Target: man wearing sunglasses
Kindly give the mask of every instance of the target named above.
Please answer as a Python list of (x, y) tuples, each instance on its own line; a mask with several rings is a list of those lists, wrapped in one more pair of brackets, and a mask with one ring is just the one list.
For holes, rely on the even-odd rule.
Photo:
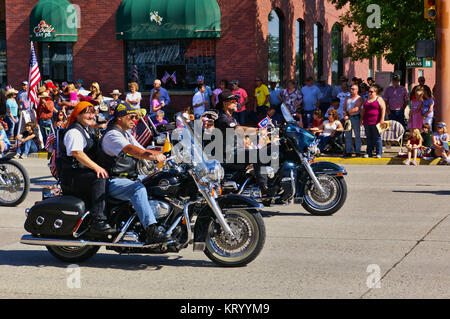
[(108, 196), (122, 200), (127, 200), (131, 201), (143, 227), (147, 230), (147, 244), (160, 243), (169, 240), (165, 233), (165, 229), (157, 224), (155, 214), (155, 210), (149, 205), (147, 191), (145, 187), (138, 178), (138, 173), (137, 164), (139, 159), (143, 159), (153, 161), (164, 162), (166, 158), (162, 153), (144, 149), (136, 140), (132, 135), (130, 131), (134, 128), (138, 119), (138, 109), (126, 102), (122, 102), (116, 107), (113, 118), (110, 122), (101, 143), (101, 150), (99, 160), (108, 171), (111, 179), (108, 184), (107, 189)]

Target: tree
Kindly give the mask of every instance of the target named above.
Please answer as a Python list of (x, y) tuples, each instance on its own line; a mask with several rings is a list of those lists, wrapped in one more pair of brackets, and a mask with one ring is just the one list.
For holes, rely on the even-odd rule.
[[(414, 47), (417, 40), (424, 39), (431, 39), (435, 38), (435, 24), (430, 22), (425, 19), (423, 14), (424, 6), (423, 0), (329, 0), (338, 10), (347, 6), (348, 10), (344, 14), (340, 16), (340, 20), (343, 25), (352, 28), (357, 37), (356, 42), (348, 44), (344, 57), (350, 57), (354, 60), (362, 60), (383, 55), (388, 63), (397, 65), (404, 75), (406, 68), (406, 62), (411, 61), (415, 55)], [(379, 25), (374, 26), (373, 19), (379, 18)], [(377, 17), (377, 9), (381, 16)]]

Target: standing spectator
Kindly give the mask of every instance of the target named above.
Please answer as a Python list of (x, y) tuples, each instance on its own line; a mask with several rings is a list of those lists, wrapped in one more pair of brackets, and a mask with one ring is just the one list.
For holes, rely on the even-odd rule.
[(279, 97), (280, 97), (282, 101), (293, 115), (296, 113), (297, 109), (301, 107), (303, 101), (303, 97), (300, 91), (296, 89), (296, 84), (294, 80), (289, 80), (287, 83), (287, 89), (283, 90)]
[(71, 84), (67, 85), (67, 91), (69, 94), (69, 102), (73, 109), (78, 103), (78, 93), (76, 88), (74, 84)]
[[(160, 101), (163, 102), (164, 102), (164, 106), (167, 107), (171, 101), (170, 98), (169, 94), (167, 90), (161, 86), (161, 80), (157, 79), (154, 82), (154, 87), (150, 92), (150, 100), (153, 93), (153, 92), (155, 89), (159, 89), (160, 93)], [(150, 106), (151, 104), (151, 99), (150, 101)]]
[[(431, 90), (427, 85), (425, 85), (426, 80), (425, 77), (422, 76), (418, 78), (418, 80), (419, 84), (413, 87), (413, 89), (411, 91), (410, 98), (411, 96), (411, 101), (415, 100), (415, 93), (417, 89), (422, 88), (427, 88)], [(433, 94), (434, 96), (434, 93)]]
[[(406, 165), (410, 165), (412, 163), (415, 167), (417, 164), (417, 157), (421, 155), (420, 151), (422, 147), (423, 139), (419, 130), (418, 129), (414, 129), (412, 134), (408, 139), (406, 145), (405, 145), (408, 151), (408, 159), (404, 161), (405, 166)], [(412, 155), (413, 157), (413, 161), (411, 161)]]
[(359, 90), (360, 93), (359, 93), (363, 100), (363, 104), (368, 98), (368, 91), (369, 87), (366, 83), (362, 83)]
[(134, 82), (130, 82), (132, 83), (129, 83), (129, 92), (126, 97), (126, 102), (130, 104), (135, 108), (140, 108), (140, 103), (142, 99), (141, 93), (139, 91), (138, 93), (139, 87), (138, 83)]
[(254, 110), (256, 113), (256, 117), (257, 122), (260, 119), (264, 118), (267, 114), (268, 109), (270, 105), (270, 93), (268, 88), (263, 82), (263, 81), (262, 77), (256, 77), (256, 86), (254, 96), (256, 97), (255, 102), (255, 106)]
[(270, 82), (269, 83), (270, 103), (270, 107), (274, 107), (277, 111), (277, 112), (281, 112), (281, 109), (280, 109), (282, 102), (282, 100), (280, 96), (281, 95), (283, 90), (281, 88), (277, 87), (277, 82), (272, 81)]
[(431, 128), (432, 126), (434, 115), (434, 106), (435, 102), (430, 89), (428, 86), (424, 86), (423, 103), (422, 112), (423, 120), (423, 124), (429, 124)]
[(409, 96), (408, 92), (406, 88), (400, 85), (400, 77), (397, 75), (393, 75), (393, 85), (388, 87), (385, 92), (384, 97), (387, 107), (387, 111), (389, 118), (389, 120), (393, 120), (398, 122), (405, 126), (405, 116), (404, 112), (409, 102)]
[(195, 91), (197, 94), (199, 85), (205, 85), (205, 91), (203, 94), (205, 100), (208, 104), (206, 106), (207, 109), (211, 109), (211, 100), (212, 94), (213, 94), (211, 89), (210, 86), (209, 86), (205, 84), (205, 80), (203, 75), (200, 75), (199, 77), (198, 75), (197, 82), (198, 85)]
[(106, 117), (107, 120), (111, 119), (115, 109), (117, 106), (121, 101), (119, 98), (122, 94), (119, 90), (115, 89), (114, 89), (112, 93), (109, 94), (113, 97), (113, 100), (110, 100), (108, 103), (108, 114)]
[(0, 123), (0, 158), (3, 158), (4, 154), (7, 153), (11, 145), (11, 144), (8, 137), (7, 138), (7, 134), (3, 126)]
[(368, 77), (367, 80), (368, 87), (370, 87), (374, 85), (375, 83), (374, 79), (372, 77)]
[(343, 83), (346, 83), (348, 86), (348, 80), (345, 76), (342, 76), (338, 79), (338, 83), (333, 89), (332, 97), (334, 98), (337, 97), (338, 94), (342, 92), (342, 87)]
[(320, 100), (320, 104), (319, 107), (323, 114), (327, 111), (331, 102), (332, 97), (333, 89), (327, 82), (327, 76), (323, 75), (320, 79), (318, 83), (316, 85), (319, 89), (321, 92)]
[(320, 107), (320, 97), (321, 93), (318, 87), (314, 85), (313, 78), (309, 76), (306, 80), (306, 85), (301, 90), (303, 97), (304, 112), (303, 117), (303, 124), (305, 129), (311, 128), (313, 120), (313, 114), (316, 109)]
[(350, 92), (351, 95), (345, 100), (344, 105), (344, 120), (349, 120), (351, 123), (351, 130), (344, 133), (345, 139), (345, 152), (344, 156), (351, 156), (353, 143), (352, 132), (354, 132), (355, 138), (355, 150), (356, 156), (361, 156), (361, 146), (362, 144), (360, 134), (360, 116), (361, 108), (363, 104), (363, 100), (359, 93), (359, 85), (352, 85)]
[(347, 82), (342, 82), (341, 87), (341, 92), (337, 94), (337, 98), (339, 99), (339, 107), (337, 111), (339, 116), (339, 118), (341, 121), (344, 117), (344, 106), (345, 102), (351, 95), (350, 91), (349, 93), (349, 88)]
[(23, 81), (21, 90), (19, 91), (17, 96), (17, 100), (19, 107), (20, 110), (25, 110), (29, 109), (30, 105), (30, 103), (28, 97), (28, 83), (27, 81)]
[(53, 130), (53, 125), (52, 121), (54, 109), (54, 104), (51, 100), (50, 96), (47, 92), (43, 92), (38, 96), (40, 100), (37, 109), (37, 116), (40, 129), (43, 139), (43, 143), (45, 146), (47, 138)]
[(436, 126), (437, 126), (437, 132), (434, 133), (433, 138), (433, 145), (434, 155), (442, 158), (441, 164), (445, 164), (450, 165), (449, 149), (449, 145), (448, 144), (450, 140), (449, 134), (447, 132), (447, 127), (446, 123), (442, 122), (438, 122)]
[(212, 100), (213, 108), (216, 109), (216, 105), (217, 105), (219, 101), (218, 98), (219, 94), (225, 90), (228, 89), (229, 83), (227, 80), (224, 79), (220, 81), (219, 87), (214, 90), (212, 94)]
[(35, 141), (38, 137), (36, 130), (36, 124), (32, 122), (28, 122), (25, 126), (25, 131), (24, 131), (16, 137), (17, 142), (18, 140), (17, 152), (14, 157), (24, 159), (22, 158), (27, 158), (29, 153), (38, 152), (38, 147)]
[(199, 119), (202, 114), (204, 113), (206, 108), (208, 104), (208, 102), (205, 98), (206, 86), (203, 84), (199, 84), (197, 88), (196, 92), (193, 97), (192, 104), (194, 112), (195, 119)]
[(376, 84), (368, 89), (369, 97), (365, 103), (361, 113), (362, 122), (363, 126), (364, 124), (367, 141), (367, 150), (364, 156), (365, 158), (373, 156), (373, 152), (374, 146), (376, 149), (376, 157), (381, 159), (383, 151), (383, 147), (381, 137), (376, 124), (383, 124), (386, 110), (386, 105), (384, 99), (380, 97), (382, 91), (380, 87)]
[(157, 111), (161, 110), (164, 106), (164, 101), (160, 101), (161, 94), (159, 89), (155, 89), (153, 92), (151, 99), (151, 106), (149, 114), (149, 116), (155, 116)]
[(5, 119), (8, 126), (7, 135), (8, 138), (13, 138), (15, 137), (19, 119), (18, 118), (18, 114), (19, 108), (17, 103), (16, 98), (18, 91), (11, 88), (5, 93), (6, 97), (6, 117)]
[(408, 125), (411, 135), (413, 134), (413, 129), (417, 129), (421, 130), (423, 125), (423, 119), (422, 110), (424, 102), (424, 90), (421, 88), (417, 89), (415, 95), (415, 99), (411, 104), (411, 108)]
[(238, 80), (233, 80), (229, 83), (231, 83), (232, 89), (232, 93), (237, 99), (237, 103), (238, 101), (237, 107), (234, 113), (233, 112), (233, 116), (242, 126), (246, 125), (246, 106), (248, 102), (248, 95), (245, 89), (241, 88)]

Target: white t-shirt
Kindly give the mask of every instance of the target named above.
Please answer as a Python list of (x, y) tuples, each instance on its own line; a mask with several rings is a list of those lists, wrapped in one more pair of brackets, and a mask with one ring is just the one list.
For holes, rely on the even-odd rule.
[(130, 144), (138, 147), (144, 149), (130, 133), (129, 131), (126, 131), (125, 134), (128, 137), (125, 137), (122, 133), (115, 130), (110, 130), (104, 135), (102, 143), (102, 148), (105, 153), (110, 156), (114, 156), (114, 157), (118, 156), (125, 147)]
[[(193, 97), (192, 104), (193, 106), (204, 102), (206, 100), (201, 92), (197, 92)], [(198, 107), (193, 107), (194, 115), (197, 116), (201, 116), (205, 111), (205, 106), (204, 104)]]
[(336, 130), (338, 126), (339, 121), (337, 120), (330, 124), (328, 120), (327, 120), (323, 122), (323, 126), (324, 126), (322, 135), (323, 134), (325, 136), (330, 136), (332, 132)]
[(68, 131), (65, 134), (63, 142), (66, 148), (67, 154), (67, 156), (72, 156), (72, 152), (75, 151), (83, 151), (84, 149), (87, 145), (87, 138), (89, 138), (89, 136), (87, 132), (85, 132), (85, 136), (84, 138), (82, 134), (78, 129), (73, 128)]
[[(134, 101), (138, 100), (141, 101), (142, 99), (141, 93), (139, 92), (135, 92), (134, 94), (130, 93), (127, 94), (126, 99), (126, 100), (130, 101)], [(134, 107), (140, 108), (140, 102), (137, 104), (133, 104)]]
[(337, 96), (340, 100), (340, 105), (338, 110), (337, 111), (339, 115), (340, 119), (344, 118), (343, 117), (343, 113), (345, 101), (347, 97), (350, 98), (351, 96), (350, 92), (340, 92)]

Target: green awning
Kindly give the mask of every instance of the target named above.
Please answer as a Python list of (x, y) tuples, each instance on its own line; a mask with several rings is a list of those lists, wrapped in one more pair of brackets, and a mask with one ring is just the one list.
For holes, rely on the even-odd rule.
[(77, 42), (77, 12), (74, 6), (67, 0), (40, 0), (34, 7), (30, 16), (30, 40), (37, 42)]
[(221, 18), (219, 5), (216, 0), (124, 0), (118, 8), (116, 16), (116, 38), (119, 40), (145, 40), (168, 39), (205, 38), (216, 38), (220, 37), (220, 30)]

